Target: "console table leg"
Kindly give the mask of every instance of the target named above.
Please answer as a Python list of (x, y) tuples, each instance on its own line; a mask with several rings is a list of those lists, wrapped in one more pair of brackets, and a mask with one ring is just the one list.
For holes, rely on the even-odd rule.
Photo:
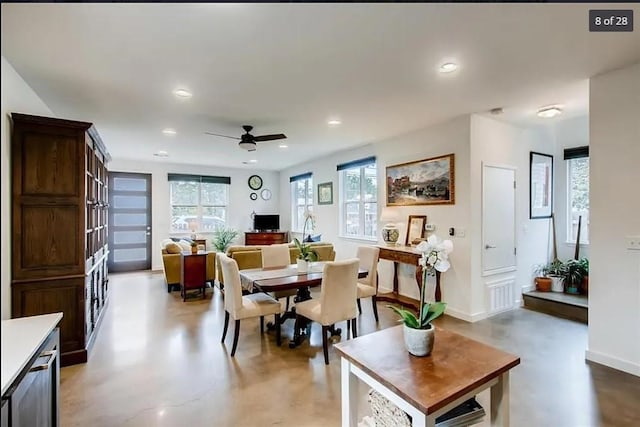
[(351, 372), (350, 367), (351, 363), (346, 358), (341, 358), (341, 389), (342, 411), (342, 427), (355, 427), (358, 425), (357, 420), (358, 394), (358, 378)]
[(500, 376), (498, 381), (495, 385), (491, 387), (490, 394), (490, 401), (491, 427), (509, 427), (509, 372), (507, 371)]

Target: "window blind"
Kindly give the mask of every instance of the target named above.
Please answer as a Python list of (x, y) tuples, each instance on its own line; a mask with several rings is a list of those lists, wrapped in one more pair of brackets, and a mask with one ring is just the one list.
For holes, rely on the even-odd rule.
[(337, 171), (359, 167), (375, 164), (376, 160), (376, 156), (372, 156), (368, 157), (337, 165)]
[(589, 157), (589, 146), (581, 146), (583, 147), (579, 147), (569, 148), (564, 150), (564, 160), (568, 160), (573, 159)]
[(230, 177), (214, 176), (193, 175), (187, 174), (178, 174), (168, 173), (168, 181), (180, 181), (207, 183), (230, 184)]
[(310, 178), (312, 177), (312, 173), (310, 172), (302, 174), (290, 177), (290, 182), (293, 182)]

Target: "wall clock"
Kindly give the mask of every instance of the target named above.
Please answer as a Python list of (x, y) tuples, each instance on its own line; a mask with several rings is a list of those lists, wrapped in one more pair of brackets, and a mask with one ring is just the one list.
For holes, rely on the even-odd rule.
[(248, 182), (249, 187), (253, 190), (258, 190), (262, 187), (263, 183), (263, 181), (261, 177), (257, 175), (253, 175), (249, 177)]
[(257, 200), (257, 193), (253, 192), (250, 195), (251, 200)]
[(266, 201), (271, 199), (272, 195), (272, 194), (271, 190), (267, 189), (263, 189), (261, 193), (261, 198)]

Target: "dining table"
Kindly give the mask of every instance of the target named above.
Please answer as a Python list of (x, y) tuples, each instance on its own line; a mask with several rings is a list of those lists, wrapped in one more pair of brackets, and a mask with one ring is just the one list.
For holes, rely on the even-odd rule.
[[(325, 261), (311, 262), (306, 271), (300, 271), (296, 264), (279, 267), (257, 268), (240, 270), (241, 285), (244, 290), (250, 292), (263, 292), (267, 293), (294, 289), (297, 291), (292, 308), (281, 315), (279, 325), (270, 322), (266, 325), (270, 330), (280, 326), (286, 319), (296, 319), (295, 303), (303, 302), (312, 298), (310, 288), (321, 285)], [(289, 344), (289, 348), (295, 348), (302, 344), (308, 335), (311, 322), (307, 319), (301, 318), (294, 330), (293, 337)], [(341, 334), (341, 329), (332, 325), (329, 329), (332, 336)], [(367, 270), (360, 268), (358, 272), (358, 278), (367, 277)]]

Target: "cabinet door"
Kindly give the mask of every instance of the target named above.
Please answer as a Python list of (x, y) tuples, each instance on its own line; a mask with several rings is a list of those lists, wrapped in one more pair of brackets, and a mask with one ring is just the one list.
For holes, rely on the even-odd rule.
[(1, 418), (0, 427), (9, 427), (9, 404), (10, 406), (8, 399), (3, 399), (2, 401)]
[(11, 397), (11, 427), (48, 427), (53, 425), (51, 406), (52, 397), (51, 369), (43, 369), (33, 370), (42, 365), (47, 365), (47, 359), (42, 357), (37, 359), (35, 365), (27, 373), (15, 390)]

